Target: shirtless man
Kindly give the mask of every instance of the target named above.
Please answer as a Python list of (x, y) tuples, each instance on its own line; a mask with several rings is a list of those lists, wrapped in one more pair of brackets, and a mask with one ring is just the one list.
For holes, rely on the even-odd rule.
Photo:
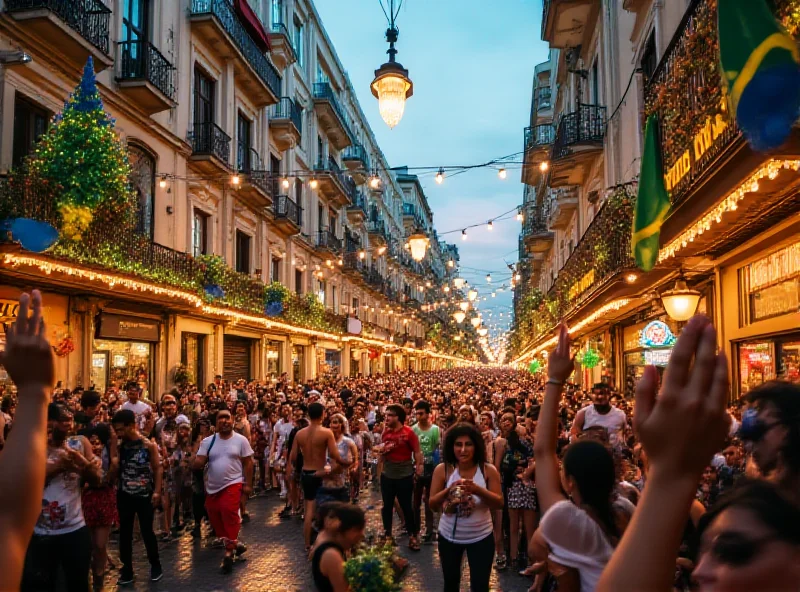
[(326, 453), (340, 465), (347, 467), (351, 465), (355, 459), (347, 460), (342, 458), (338, 450), (333, 432), (329, 429), (322, 426), (324, 407), (321, 403), (316, 402), (310, 404), (308, 408), (308, 417), (310, 425), (300, 430), (294, 439), (290, 455), (289, 463), (293, 466), (299, 453), (303, 454), (303, 467), (301, 481), (305, 502), (304, 535), (307, 552), (310, 546), (313, 519), (316, 511), (316, 500), (317, 490), (322, 486), (322, 478), (330, 472), (330, 468), (326, 468)]

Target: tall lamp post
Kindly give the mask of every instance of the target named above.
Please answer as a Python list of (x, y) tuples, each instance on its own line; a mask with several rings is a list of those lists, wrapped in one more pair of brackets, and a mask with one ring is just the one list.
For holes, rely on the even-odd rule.
[(404, 113), (405, 101), (413, 95), (413, 84), (409, 77), (408, 71), (399, 63), (395, 59), (397, 52), (395, 45), (400, 34), (395, 22), (402, 0), (395, 11), (394, 0), (389, 0), (389, 12), (384, 11), (390, 24), (386, 32), (386, 39), (389, 44), (388, 54), (390, 59), (375, 71), (375, 77), (371, 85), (372, 94), (378, 99), (380, 114), (384, 121), (390, 128), (394, 128), (401, 120)]

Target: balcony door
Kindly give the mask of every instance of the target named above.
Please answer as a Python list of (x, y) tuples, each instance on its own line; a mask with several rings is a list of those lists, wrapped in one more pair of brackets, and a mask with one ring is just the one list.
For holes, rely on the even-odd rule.
[(271, 21), (272, 25), (275, 25), (283, 23), (283, 0), (271, 0)]
[(214, 115), (215, 107), (214, 103), (215, 89), (215, 81), (203, 72), (200, 68), (196, 67), (195, 72), (194, 99), (194, 120), (195, 126), (199, 126), (203, 124), (210, 124), (214, 122)]
[(121, 42), (123, 42), (122, 53), (123, 71), (141, 77), (145, 75), (144, 66), (145, 48), (143, 44), (148, 41), (149, 31), (148, 23), (149, 11), (149, 0), (123, 0), (123, 16)]
[(242, 112), (238, 112), (237, 121), (237, 164), (239, 171), (248, 172), (259, 164), (253, 161), (251, 149), (252, 143), (252, 123)]
[(136, 227), (137, 232), (152, 239), (154, 235), (154, 206), (156, 163), (154, 158), (140, 146), (133, 144), (129, 144), (128, 150), (131, 173), (129, 177), (130, 183), (137, 200)]

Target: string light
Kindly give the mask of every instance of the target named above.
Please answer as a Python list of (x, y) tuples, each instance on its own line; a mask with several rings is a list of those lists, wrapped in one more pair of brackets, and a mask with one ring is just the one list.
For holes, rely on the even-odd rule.
[(488, 231), (492, 231), (493, 229), (493, 222), (494, 221), (490, 220), (487, 225), (487, 229)]
[(366, 252), (363, 250), (362, 249), (359, 253), (359, 259), (364, 260), (366, 257)]
[(237, 187), (240, 183), (240, 176), (237, 174), (233, 174), (231, 178), (231, 184)]
[(522, 210), (518, 210), (516, 216), (516, 220), (520, 222), (524, 221), (524, 216)]
[(507, 177), (507, 173), (505, 168), (500, 168), (498, 172), (498, 176), (501, 180), (505, 180)]
[(318, 181), (316, 178), (312, 178), (309, 183), (311, 189), (317, 190), (319, 182)]
[(167, 176), (165, 175), (163, 175), (160, 180), (159, 183), (159, 187), (163, 189), (167, 187)]
[(446, 284), (443, 288), (443, 292), (448, 293), (450, 291), (450, 287), (447, 285)]
[(467, 239), (467, 233), (466, 229), (463, 229), (462, 231), (461, 238), (462, 236), (462, 241), (466, 241)]
[(445, 174), (443, 168), (440, 168), (436, 175), (435, 179), (437, 184), (441, 184), (443, 183)]
[(371, 178), (369, 183), (371, 188), (375, 189), (379, 188), (380, 184), (380, 178), (376, 175)]
[(382, 255), (386, 252), (387, 248), (386, 246), (382, 246), (377, 249), (378, 255)]
[(549, 162), (545, 160), (541, 162), (539, 166), (540, 172), (544, 173), (548, 171), (549, 167)]
[(455, 264), (454, 260), (450, 259), (449, 261), (448, 259), (447, 265), (449, 268), (453, 268), (455, 265)]
[(773, 160), (769, 161), (764, 165), (693, 224), (659, 251), (658, 261), (661, 262), (676, 255), (678, 251), (688, 246), (695, 238), (711, 228), (712, 223), (721, 223), (723, 214), (738, 210), (738, 202), (742, 201), (748, 194), (757, 192), (759, 188), (759, 181), (765, 178), (775, 180), (782, 169), (790, 169), (796, 172), (800, 169), (800, 160)]
[(486, 277), (487, 284), (492, 282), (491, 274), (487, 274)]
[(287, 176), (282, 179), (282, 186), (284, 189), (288, 189), (290, 186), (290, 182)]

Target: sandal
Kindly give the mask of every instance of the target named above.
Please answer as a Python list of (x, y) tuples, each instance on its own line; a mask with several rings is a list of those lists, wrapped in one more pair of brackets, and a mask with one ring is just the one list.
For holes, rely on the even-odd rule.
[(419, 542), (416, 536), (410, 536), (409, 539), (408, 548), (413, 551), (420, 551), (421, 547)]

